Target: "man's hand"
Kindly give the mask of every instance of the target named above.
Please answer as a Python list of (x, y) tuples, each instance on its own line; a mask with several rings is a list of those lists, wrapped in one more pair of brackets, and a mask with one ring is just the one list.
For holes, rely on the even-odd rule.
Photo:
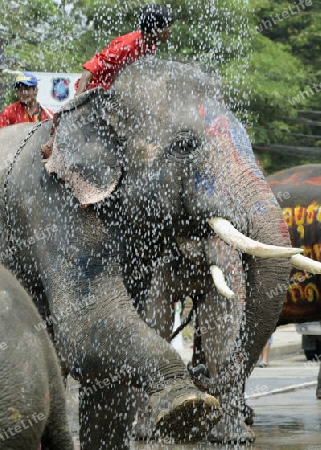
[(81, 78), (79, 82), (78, 89), (75, 94), (75, 96), (78, 96), (84, 92), (85, 92), (86, 89), (88, 85), (89, 85), (93, 78), (93, 74), (89, 71), (85, 69), (82, 74)]

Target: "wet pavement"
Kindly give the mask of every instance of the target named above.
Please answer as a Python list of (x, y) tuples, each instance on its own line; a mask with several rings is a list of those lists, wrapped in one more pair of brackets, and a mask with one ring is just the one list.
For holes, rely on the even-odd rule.
[(321, 400), (315, 399), (316, 381), (320, 363), (314, 362), (308, 363), (303, 354), (285, 357), (281, 360), (273, 360), (269, 368), (255, 368), (248, 382), (246, 391), (249, 395), (248, 404), (254, 408), (256, 415), (254, 424), (252, 428), (256, 434), (256, 441), (250, 448), (254, 450), (321, 450)]
[[(193, 444), (171, 445), (152, 443), (133, 442), (130, 450), (188, 450), (192, 449), (199, 450), (207, 449), (226, 450), (244, 449), (249, 450), (321, 450), (321, 400), (316, 399), (315, 393), (319, 362), (308, 362), (300, 348), (300, 337), (293, 335), (293, 330), (285, 327), (284, 332), (285, 341), (280, 340), (280, 345), (276, 342), (274, 350), (271, 354), (270, 366), (266, 368), (255, 368), (247, 383), (246, 390), (249, 405), (254, 408), (256, 416), (252, 429), (256, 434), (256, 439), (254, 443), (246, 445), (224, 445), (204, 443)], [(76, 405), (77, 392), (75, 383), (70, 381), (68, 387), (68, 400), (72, 431), (77, 444), (78, 427)], [(188, 344), (182, 354), (183, 359), (187, 360), (191, 351)], [(286, 344), (280, 351), (281, 344)], [(292, 345), (286, 345), (288, 341)]]

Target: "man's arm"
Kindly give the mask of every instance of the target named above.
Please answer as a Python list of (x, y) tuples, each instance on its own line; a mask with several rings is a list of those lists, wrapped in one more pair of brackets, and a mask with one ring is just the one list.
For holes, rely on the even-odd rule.
[(93, 77), (93, 72), (92, 74), (89, 70), (85, 69), (83, 72), (79, 82), (78, 89), (75, 94), (75, 96), (77, 96), (83, 93), (86, 89), (90, 82), (92, 81)]

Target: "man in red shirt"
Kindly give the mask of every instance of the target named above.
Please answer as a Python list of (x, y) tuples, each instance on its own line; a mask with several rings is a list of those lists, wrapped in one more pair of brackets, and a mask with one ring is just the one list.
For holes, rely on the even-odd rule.
[[(171, 34), (170, 26), (174, 21), (174, 19), (171, 8), (158, 4), (149, 4), (143, 8), (140, 18), (140, 30), (126, 34), (113, 40), (106, 48), (83, 65), (84, 69), (82, 76), (75, 84), (76, 96), (80, 95), (88, 89), (92, 89), (98, 86), (108, 90), (112, 84), (119, 70), (142, 57), (155, 52), (157, 44), (166, 42)], [(60, 117), (59, 112), (55, 115), (54, 124), (51, 130), (51, 137), (49, 141), (42, 146), (42, 154), (44, 159), (48, 158), (52, 152), (55, 130), (59, 125)]]
[(24, 122), (39, 122), (53, 117), (53, 112), (45, 108), (37, 101), (38, 86), (37, 78), (32, 73), (24, 72), (17, 76), (13, 86), (16, 90), (19, 101), (6, 107), (0, 115), (0, 128), (11, 125)]
[(75, 84), (76, 96), (82, 94), (85, 90), (100, 86), (107, 90), (110, 88), (119, 70), (137, 60), (141, 57), (155, 52), (157, 44), (166, 42), (171, 34), (170, 26), (174, 21), (171, 9), (159, 4), (149, 4), (143, 8), (140, 18), (140, 30), (129, 33), (113, 40), (101, 53), (97, 54), (83, 65), (84, 71), (81, 77)]

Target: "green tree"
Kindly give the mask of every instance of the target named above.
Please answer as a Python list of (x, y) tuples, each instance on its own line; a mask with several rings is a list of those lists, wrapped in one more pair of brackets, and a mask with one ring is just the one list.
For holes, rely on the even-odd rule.
[[(314, 3), (293, 15), (289, 13), (292, 2), (283, 1), (247, 0), (173, 0), (171, 4), (178, 19), (172, 27), (173, 31), (170, 41), (156, 52), (159, 56), (198, 61), (215, 69), (221, 77), (226, 101), (246, 126), (253, 142), (269, 144), (291, 144), (298, 136), (319, 133), (314, 126), (297, 121), (298, 110), (315, 107), (320, 104), (320, 94), (308, 95), (307, 87), (311, 91), (320, 74), (321, 4)], [(0, 36), (10, 39), (6, 48), (7, 64), (11, 69), (43, 71), (79, 72), (83, 63), (103, 48), (115, 37), (138, 28), (140, 10), (148, 1), (129, 0), (125, 1), (111, 0), (73, 0), (67, 1), (39, 0), (29, 3), (25, 0), (8, 1), (0, 0), (0, 5), (3, 13), (0, 19)], [(288, 10), (287, 18), (278, 21), (282, 14)]]
[(5, 49), (7, 63), (10, 69), (42, 71), (73, 71), (82, 60), (82, 55), (75, 52), (76, 42), (84, 35), (79, 16), (77, 21), (60, 6), (52, 0), (37, 0), (30, 2), (19, 0), (12, 2), (0, 0), (2, 15), (0, 19), (0, 36), (6, 38), (9, 42)]
[[(321, 94), (317, 92), (320, 73), (321, 13), (321, 3), (305, 0), (302, 4), (284, 1), (249, 0), (252, 6), (255, 31), (253, 43), (253, 60), (249, 74), (252, 78), (251, 110), (257, 114), (257, 121), (253, 129), (253, 142), (268, 144), (282, 144), (296, 146), (320, 146), (320, 141), (316, 136), (320, 135), (320, 128), (312, 124), (317, 122), (317, 116), (312, 114), (306, 120), (304, 111), (318, 109), (321, 101)], [(296, 154), (294, 149), (292, 155), (272, 152), (265, 154), (263, 164), (269, 172), (293, 165), (305, 163), (314, 160), (321, 162), (321, 150), (319, 156), (316, 150), (315, 156), (304, 156), (304, 153)]]

